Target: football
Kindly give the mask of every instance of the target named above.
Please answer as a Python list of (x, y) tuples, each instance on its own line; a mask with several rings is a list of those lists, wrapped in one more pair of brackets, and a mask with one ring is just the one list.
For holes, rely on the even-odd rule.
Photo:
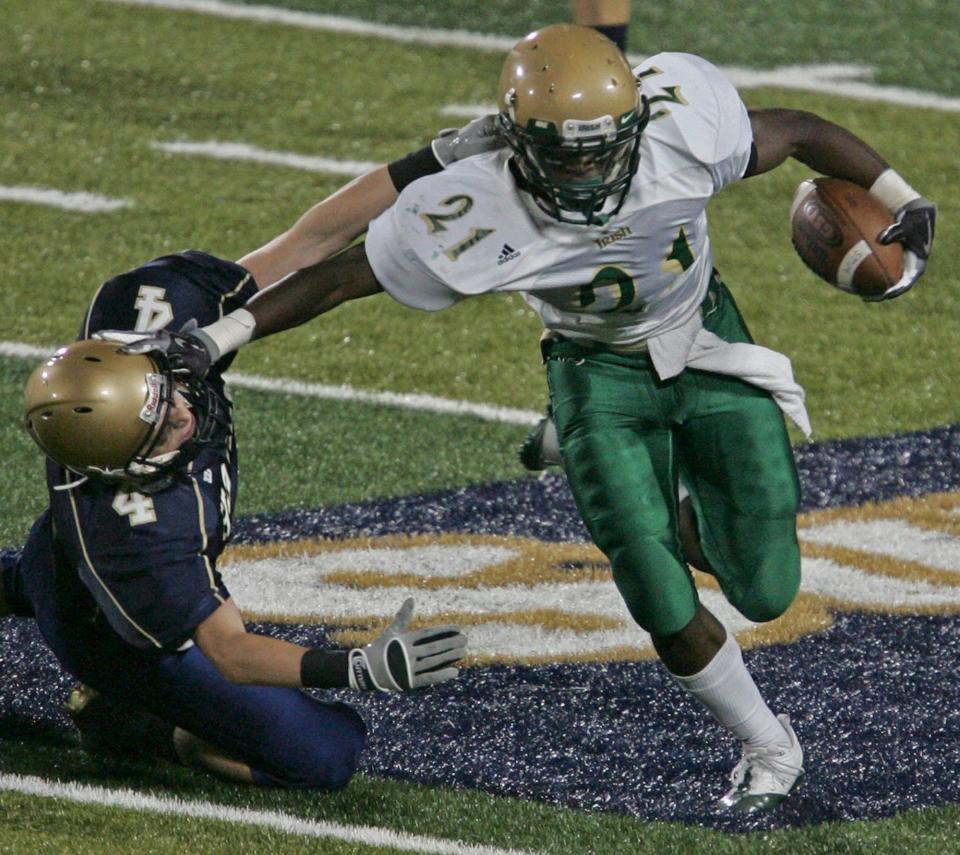
[(897, 242), (887, 245), (880, 244), (878, 238), (882, 231), (895, 221), (883, 203), (867, 190), (849, 181), (828, 177), (803, 180), (799, 186), (791, 207), (792, 242), (799, 256), (815, 274), (840, 289), (864, 297), (878, 297), (901, 278), (904, 264), (902, 245)]

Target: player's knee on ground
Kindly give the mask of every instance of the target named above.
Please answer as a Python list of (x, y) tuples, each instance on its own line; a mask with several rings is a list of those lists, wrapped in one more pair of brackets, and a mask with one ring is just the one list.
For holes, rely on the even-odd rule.
[(7, 552), (0, 555), (0, 618), (10, 614), (25, 617), (34, 617), (33, 609), (22, 590), (22, 579), (20, 575), (20, 552)]
[(283, 734), (274, 734), (262, 763), (254, 764), (254, 780), (263, 785), (302, 789), (313, 788), (331, 790), (341, 789), (346, 786), (356, 771), (366, 739), (366, 726), (357, 712), (345, 704), (322, 704), (322, 714), (298, 727), (285, 727)]

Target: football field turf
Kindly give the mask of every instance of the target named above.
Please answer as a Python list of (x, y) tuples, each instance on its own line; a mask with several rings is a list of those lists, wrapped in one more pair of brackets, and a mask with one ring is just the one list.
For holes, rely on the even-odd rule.
[[(435, 315), (411, 312), (381, 295), (242, 351), (234, 370), (261, 380), (235, 387), (243, 475), (230, 588), (264, 631), (319, 643), (360, 637), (400, 599), (413, 578), (334, 561), (338, 550), (444, 549), (441, 560), (469, 568), (453, 582), (433, 565), (418, 594), (427, 615), (451, 614), (445, 591), (467, 603), (519, 588), (533, 592), (489, 619), (464, 606), (458, 616), (478, 640), (476, 664), (455, 687), (417, 697), (361, 699), (374, 734), (360, 778), (336, 796), (243, 790), (174, 768), (95, 763), (77, 750), (60, 705), (69, 686), (28, 625), (0, 621), (0, 852), (194, 851), (458, 851), (454, 840), (501, 849), (555, 852), (696, 851), (949, 851), (960, 836), (960, 688), (954, 664), (960, 648), (960, 477), (954, 368), (960, 360), (957, 235), (960, 133), (960, 14), (954, 4), (883, 0), (855, 6), (683, 2), (635, 9), (630, 50), (639, 56), (670, 48), (700, 52), (730, 71), (750, 106), (781, 105), (813, 110), (860, 133), (941, 207), (934, 259), (916, 291), (895, 302), (869, 306), (814, 279), (790, 248), (788, 214), (793, 189), (809, 173), (796, 163), (724, 191), (710, 209), (717, 263), (759, 341), (788, 354), (807, 393), (817, 444), (797, 446), (805, 492), (805, 568), (809, 586), (774, 631), (735, 625), (764, 692), (793, 713), (811, 761), (805, 794), (782, 814), (750, 823), (716, 816), (712, 804), (734, 759), (732, 746), (668, 683), (612, 605), (607, 570), (585, 544), (561, 476), (528, 478), (514, 452), (545, 397), (534, 316), (518, 297), (480, 298)], [(198, 2), (192, 11), (97, 0), (7, 0), (0, 36), (0, 217), (5, 249), (0, 286), (0, 548), (19, 547), (44, 500), (40, 458), (19, 426), (22, 385), (41, 351), (75, 336), (84, 307), (102, 280), (159, 254), (193, 247), (234, 259), (269, 239), (365, 164), (385, 162), (425, 143), (436, 129), (465, 121), (464, 106), (492, 104), (504, 45), (538, 24), (568, 17), (566, 2), (503, 3), (289, 0), (285, 7), (305, 14), (276, 21), (278, 6)], [(330, 563), (330, 588), (345, 591), (343, 613), (291, 586), (290, 602), (259, 598), (243, 578), (276, 578), (296, 551)], [(108, 794), (125, 789), (214, 806), (206, 814), (156, 813)], [(593, 613), (572, 615), (548, 597), (562, 584), (596, 592)], [(68, 801), (52, 782), (77, 782), (84, 802)], [(216, 819), (218, 805), (258, 811), (259, 825), (247, 814)], [(363, 826), (407, 836), (348, 836)], [(365, 25), (316, 18), (344, 14)], [(292, 828), (279, 814), (314, 825)]]

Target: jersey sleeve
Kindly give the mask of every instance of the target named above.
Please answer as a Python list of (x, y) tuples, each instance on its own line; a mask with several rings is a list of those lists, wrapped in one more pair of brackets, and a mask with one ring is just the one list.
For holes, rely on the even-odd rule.
[[(637, 69), (639, 76), (649, 75), (649, 80), (643, 80), (643, 90), (651, 102), (651, 123), (657, 122), (657, 114), (666, 107), (670, 111), (689, 152), (710, 175), (715, 193), (729, 184), (743, 178), (750, 160), (753, 136), (747, 109), (735, 87), (717, 67), (702, 57), (684, 53), (666, 53), (654, 56)], [(672, 110), (672, 102), (678, 98), (681, 105)], [(650, 69), (655, 69), (657, 73), (650, 75)], [(670, 97), (663, 97), (669, 91)]]
[(433, 311), (444, 309), (463, 299), (465, 295), (457, 293), (433, 273), (417, 251), (417, 235), (406, 221), (410, 213), (400, 204), (395, 204), (370, 224), (366, 239), (367, 258), (378, 281), (387, 293), (399, 302), (411, 308)]
[(705, 164), (713, 177), (715, 192), (743, 177), (749, 163), (753, 138), (753, 133), (746, 107), (736, 89), (725, 75), (715, 66), (701, 57), (689, 55), (689, 61), (698, 71), (704, 83), (704, 88), (712, 94), (715, 126), (714, 146), (710, 157)]

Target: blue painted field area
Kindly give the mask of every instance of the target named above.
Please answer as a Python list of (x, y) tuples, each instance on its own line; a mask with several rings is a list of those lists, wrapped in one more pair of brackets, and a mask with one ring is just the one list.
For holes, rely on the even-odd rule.
[[(786, 827), (843, 819), (879, 819), (908, 809), (960, 803), (960, 674), (952, 664), (960, 657), (960, 621), (949, 615), (838, 613), (833, 627), (789, 644), (776, 644), (747, 651), (747, 662), (774, 710), (790, 713), (806, 751), (808, 776), (801, 793), (773, 815), (751, 820), (719, 814), (714, 804), (736, 759), (735, 746), (653, 661), (480, 667), (467, 670), (459, 681), (416, 696), (350, 696), (363, 713), (372, 734), (362, 769), (372, 775), (520, 797), (568, 807), (620, 812), (648, 819), (680, 821), (728, 830)], [(238, 540), (250, 541), (420, 532), (506, 534), (549, 540), (582, 540), (584, 536), (562, 474), (455, 491), (239, 521)], [(808, 445), (798, 453), (808, 508), (960, 489), (960, 431), (947, 428), (900, 437)], [(71, 726), (60, 707), (70, 684), (44, 648), (31, 621), (0, 622), (0, 734), (27, 736), (66, 731)], [(312, 645), (332, 644), (327, 627), (260, 623), (257, 631)]]

